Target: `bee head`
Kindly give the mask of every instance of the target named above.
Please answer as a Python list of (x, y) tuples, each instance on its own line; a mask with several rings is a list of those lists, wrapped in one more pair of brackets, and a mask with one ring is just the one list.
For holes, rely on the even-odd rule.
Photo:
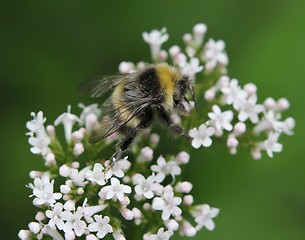
[(191, 100), (195, 102), (195, 98), (193, 82), (188, 78), (190, 77), (183, 75), (180, 80), (176, 82), (175, 86), (175, 90), (173, 98), (174, 102), (174, 107), (182, 112), (186, 112), (186, 110), (183, 104), (183, 102), (185, 102), (189, 103), (190, 101), (187, 97), (188, 93), (189, 94), (193, 97), (192, 98)]

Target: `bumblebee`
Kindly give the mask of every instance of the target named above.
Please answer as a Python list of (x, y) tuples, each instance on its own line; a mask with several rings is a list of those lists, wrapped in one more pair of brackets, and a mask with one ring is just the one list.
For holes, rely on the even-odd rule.
[(132, 144), (138, 133), (150, 126), (156, 117), (173, 133), (184, 137), (188, 139), (190, 138), (188, 134), (180, 125), (174, 124), (170, 117), (170, 113), (174, 111), (181, 113), (187, 112), (182, 102), (189, 102), (186, 95), (191, 94), (194, 101), (194, 94), (193, 83), (188, 76), (182, 74), (177, 68), (164, 63), (147, 66), (144, 70), (134, 73), (109, 76), (100, 76), (92, 79), (84, 83), (80, 86), (80, 92), (86, 95), (97, 98), (103, 96), (107, 91), (113, 90), (112, 95), (103, 103), (104, 115), (99, 128), (91, 137), (90, 142), (95, 143), (107, 137), (116, 132), (122, 133), (124, 137), (119, 142), (116, 147), (116, 151), (110, 159), (110, 166), (114, 165), (116, 160), (119, 160)]

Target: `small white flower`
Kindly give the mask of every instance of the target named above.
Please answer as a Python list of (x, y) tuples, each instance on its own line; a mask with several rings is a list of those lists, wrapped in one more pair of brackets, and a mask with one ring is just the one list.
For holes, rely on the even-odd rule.
[(173, 231), (172, 230), (164, 231), (164, 228), (160, 228), (157, 233), (158, 234), (152, 234), (148, 236), (147, 240), (166, 240), (171, 239), (169, 238), (173, 235)]
[(54, 125), (56, 126), (60, 124), (62, 124), (64, 125), (65, 137), (68, 142), (71, 141), (72, 129), (75, 122), (81, 122), (79, 118), (76, 115), (72, 114), (71, 113), (71, 107), (72, 106), (68, 105), (67, 110), (68, 111), (62, 114), (54, 121)]
[(107, 235), (106, 234), (114, 232), (112, 227), (109, 223), (109, 219), (110, 220), (108, 216), (103, 217), (100, 215), (94, 215), (94, 219), (95, 221), (89, 224), (88, 227), (89, 231), (92, 232), (97, 232), (97, 237), (99, 238), (103, 238)]
[(283, 147), (283, 145), (279, 143), (278, 144), (278, 139), (280, 135), (281, 134), (277, 133), (270, 132), (268, 136), (268, 139), (263, 142), (261, 148), (262, 149), (266, 150), (268, 156), (271, 158), (273, 157), (273, 152), (281, 152)]
[(192, 141), (192, 146), (197, 149), (201, 146), (207, 147), (211, 146), (212, 142), (212, 140), (210, 137), (215, 133), (215, 129), (212, 127), (208, 127), (204, 124), (201, 124), (199, 127), (198, 131), (197, 128), (194, 128), (189, 131), (189, 136), (194, 139)]
[(163, 197), (156, 197), (153, 199), (152, 206), (153, 209), (162, 211), (162, 220), (165, 221), (169, 219), (171, 215), (174, 216), (180, 216), (182, 212), (180, 208), (177, 206), (181, 204), (182, 200), (180, 197), (174, 197), (174, 193), (172, 187), (168, 185), (164, 188), (164, 192), (162, 196)]
[(181, 71), (182, 74), (187, 76), (192, 80), (194, 80), (197, 73), (201, 72), (203, 70), (203, 66), (200, 66), (200, 62), (198, 58), (193, 57), (193, 58), (190, 59), (190, 62), (185, 62), (181, 63), (179, 67), (180, 67)]
[(90, 223), (93, 221), (92, 216), (97, 213), (102, 211), (103, 210), (109, 205), (105, 204), (102, 204), (93, 206), (89, 206), (89, 204), (87, 204), (88, 199), (86, 197), (83, 203), (82, 208), (83, 214), (87, 222)]
[(142, 36), (145, 42), (149, 44), (151, 49), (151, 55), (153, 60), (156, 61), (159, 59), (159, 54), (161, 49), (161, 45), (168, 40), (169, 36), (166, 32), (166, 28), (164, 28), (160, 31), (155, 29), (150, 32), (151, 33), (143, 32)]
[(43, 205), (52, 206), (56, 201), (57, 200), (61, 198), (62, 194), (60, 193), (53, 193), (54, 179), (50, 182), (49, 176), (45, 175), (41, 177), (43, 178), (35, 178), (34, 180), (34, 184), (30, 183), (29, 186), (33, 191), (33, 195), (30, 196), (34, 196), (37, 198), (34, 198), (33, 203), (35, 206), (39, 206)]
[(33, 112), (32, 111), (31, 115), (33, 118), (33, 120), (27, 122), (26, 125), (26, 126), (30, 132), (26, 134), (29, 135), (35, 134), (39, 136), (46, 136), (46, 132), (45, 129), (44, 124), (46, 120), (47, 119), (43, 117), (43, 113), (44, 112), (40, 111), (36, 114)]
[(62, 214), (62, 219), (66, 221), (64, 225), (63, 230), (66, 233), (68, 233), (74, 230), (75, 235), (79, 237), (80, 236), (82, 236), (85, 232), (86, 227), (86, 223), (82, 220), (81, 220), (83, 216), (83, 212), (81, 207), (79, 207), (75, 213), (73, 213), (69, 211), (64, 211)]
[(195, 216), (195, 221), (197, 224), (196, 229), (197, 231), (201, 229), (203, 227), (207, 227), (205, 228), (211, 231), (215, 228), (215, 224), (212, 218), (215, 218), (219, 213), (219, 209), (217, 208), (212, 208), (208, 205), (206, 204), (202, 204), (204, 205), (199, 205), (195, 207), (195, 209), (191, 212), (193, 216), (194, 218)]
[(254, 128), (254, 132), (257, 134), (264, 131), (268, 132), (270, 131), (281, 132), (283, 124), (280, 120), (279, 122), (279, 116), (272, 110), (268, 110), (270, 111), (264, 112), (263, 118), (257, 124)]
[(248, 119), (253, 123), (255, 124), (258, 123), (259, 119), (258, 114), (264, 110), (263, 106), (258, 104), (256, 104), (257, 100), (257, 96), (255, 95), (253, 95), (242, 103), (240, 106), (238, 117), (239, 121), (244, 122)]
[(87, 181), (85, 181), (85, 176), (87, 172), (89, 169), (89, 167), (85, 167), (85, 168), (79, 171), (78, 169), (71, 168), (70, 171), (69, 176), (73, 183), (77, 186), (83, 187), (84, 186), (87, 184)]
[(96, 183), (102, 186), (105, 185), (106, 181), (105, 180), (105, 176), (104, 167), (99, 163), (95, 163), (93, 169), (93, 171), (89, 170), (86, 172), (85, 177), (90, 181), (93, 183)]
[(135, 174), (133, 177), (133, 183), (135, 186), (135, 190), (136, 194), (141, 195), (143, 195), (145, 198), (150, 199), (154, 197), (154, 195), (153, 191), (158, 190), (156, 189), (160, 188), (160, 184), (155, 182), (155, 175), (153, 175), (149, 176), (146, 180), (145, 177), (143, 175), (139, 174)]
[(30, 150), (33, 154), (40, 154), (44, 156), (45, 155), (50, 152), (51, 152), (50, 148), (48, 147), (51, 141), (50, 141), (49, 137), (42, 137), (44, 136), (35, 137), (31, 136), (28, 141), (32, 146)]
[(204, 51), (202, 56), (202, 60), (206, 62), (205, 65), (205, 69), (209, 72), (213, 70), (219, 65), (223, 68), (225, 68), (228, 64), (228, 57), (226, 53), (225, 52), (225, 44), (223, 40), (219, 40), (215, 42), (215, 40), (211, 39), (205, 44), (204, 49)]
[(31, 239), (31, 237), (32, 233), (28, 230), (23, 230), (23, 229), (19, 231), (18, 236), (21, 240), (27, 240)]
[(180, 228), (179, 232), (182, 236), (184, 235), (188, 237), (194, 237), (196, 235), (197, 231), (191, 224), (189, 221), (183, 220), (181, 224), (180, 223)]
[(125, 193), (130, 194), (131, 192), (131, 187), (127, 185), (121, 184), (120, 185), (120, 181), (116, 178), (112, 177), (110, 180), (111, 184), (110, 186), (105, 186), (101, 189), (99, 194), (101, 194), (105, 193), (106, 195), (106, 199), (113, 199), (115, 202), (118, 198), (119, 201), (123, 201), (124, 199), (124, 195)]
[[(112, 176), (116, 176), (116, 177), (120, 178), (124, 177), (124, 172), (129, 169), (129, 168), (131, 164), (127, 159), (129, 158), (127, 157), (125, 157), (125, 158), (118, 161), (117, 161), (115, 165), (110, 168), (107, 168), (107, 171), (105, 173), (105, 177), (106, 179), (110, 179)], [(105, 165), (108, 167), (109, 161), (107, 161)]]
[(169, 174), (174, 178), (174, 176), (182, 174), (181, 173), (181, 169), (178, 164), (174, 161), (165, 162), (167, 161), (162, 157), (164, 156), (160, 156), (157, 160), (157, 164), (159, 165), (153, 165), (151, 166), (151, 170), (156, 173), (157, 173), (155, 181), (159, 183), (160, 183), (165, 179), (166, 175), (170, 175)]
[(213, 105), (212, 110), (214, 111), (207, 114), (211, 120), (210, 122), (214, 127), (215, 125), (216, 131), (221, 132), (222, 132), (222, 129), (224, 129), (228, 131), (231, 131), (233, 128), (231, 122), (233, 119), (233, 112), (230, 110), (229, 110), (222, 112), (221, 111), (220, 107), (217, 105)]
[(55, 230), (57, 225), (57, 228), (60, 230), (62, 230), (64, 226), (64, 222), (62, 218), (63, 207), (62, 203), (57, 202), (53, 207), (52, 210), (47, 210), (46, 212), (46, 216), (50, 219), (48, 223), (49, 227), (50, 227)]
[(231, 105), (232, 103), (235, 110), (239, 110), (240, 106), (245, 102), (247, 95), (247, 94), (240, 86), (237, 79), (232, 79), (229, 84), (228, 86), (225, 86), (221, 88), (221, 91), (224, 95), (223, 100), (226, 104)]

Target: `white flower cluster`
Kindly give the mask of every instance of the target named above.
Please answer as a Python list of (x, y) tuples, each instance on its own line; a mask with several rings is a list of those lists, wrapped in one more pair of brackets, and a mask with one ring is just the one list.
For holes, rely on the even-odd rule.
[[(99, 148), (112, 144), (108, 139), (94, 146), (88, 144), (89, 135), (98, 119), (101, 112), (96, 104), (85, 106), (81, 104), (82, 112), (79, 117), (71, 113), (71, 109), (68, 105), (68, 111), (60, 115), (55, 121), (55, 125), (63, 124), (67, 150), (63, 150), (64, 148), (56, 135), (56, 130), (54, 126), (49, 125), (46, 132), (44, 124), (46, 120), (41, 112), (32, 115), (33, 119), (27, 123), (30, 138), (35, 136), (38, 140), (43, 137), (48, 142), (47, 146), (35, 145), (31, 148), (32, 153), (42, 155), (49, 170), (45, 172), (33, 171), (29, 174), (34, 181), (27, 186), (32, 190), (33, 205), (41, 209), (36, 216), (34, 221), (28, 225), (28, 230), (21, 230), (18, 235), (20, 239), (41, 239), (47, 235), (55, 239), (75, 239), (84, 235), (86, 239), (101, 239), (110, 234), (117, 240), (126, 239), (124, 231), (124, 221), (133, 221), (135, 225), (145, 226), (146, 232), (143, 232), (143, 239), (169, 239), (176, 231), (185, 236), (194, 236), (203, 226), (212, 231), (214, 227), (213, 218), (217, 216), (219, 210), (205, 205), (193, 205), (193, 196), (189, 193), (192, 189), (192, 183), (185, 181), (181, 181), (181, 166), (189, 163), (190, 157), (187, 152), (181, 152), (176, 156), (166, 160), (163, 156), (159, 156), (154, 163), (154, 149), (159, 141), (159, 136), (154, 133), (144, 132), (140, 143), (138, 143), (139, 150), (132, 150), (136, 157), (132, 165), (126, 157), (117, 162), (113, 167), (109, 168), (109, 162), (99, 156)], [(95, 151), (85, 162), (80, 161), (83, 155), (87, 155)], [(52, 162), (48, 161), (45, 153), (54, 155)], [(183, 216), (189, 214), (194, 217), (192, 222)], [(141, 142), (146, 142), (149, 144), (141, 146)], [(155, 219), (150, 219), (153, 214)], [(35, 146), (38, 150), (33, 150)]]
[[(110, 167), (104, 152), (107, 147), (113, 148), (113, 141), (118, 140), (118, 132), (92, 146), (88, 141), (92, 131), (97, 126), (102, 113), (97, 103), (87, 106), (79, 104), (82, 111), (79, 116), (71, 113), (71, 107), (57, 118), (52, 125), (45, 126), (46, 119), (41, 112), (31, 114), (33, 119), (26, 124), (32, 153), (42, 156), (48, 169), (46, 172), (34, 171), (30, 172), (30, 176), (34, 181), (27, 186), (32, 190), (33, 204), (40, 209), (33, 222), (29, 223), (28, 230), (20, 230), (18, 235), (20, 239), (42, 239), (45, 235), (57, 240), (82, 238), (89, 240), (100, 239), (112, 235), (113, 239), (124, 240), (134, 233), (146, 240), (168, 240), (176, 232), (183, 236), (193, 237), (200, 229), (214, 230), (215, 225), (213, 220), (219, 213), (219, 209), (213, 208), (206, 204), (193, 205), (194, 199), (190, 193), (193, 187), (191, 183), (182, 179), (182, 166), (189, 162), (191, 156), (183, 150), (175, 156), (166, 152), (158, 155), (156, 150), (160, 137), (155, 133), (150, 133), (150, 129), (145, 130), (131, 148), (127, 157), (118, 161), (114, 166)], [(174, 123), (189, 126), (200, 125), (188, 131), (193, 148), (210, 147), (215, 136), (225, 140), (231, 154), (236, 154), (238, 146), (247, 146), (255, 160), (261, 158), (261, 151), (266, 151), (271, 158), (274, 152), (282, 152), (282, 145), (278, 141), (280, 134), (292, 135), (296, 120), (290, 117), (282, 121), (282, 113), (289, 108), (289, 101), (283, 98), (276, 101), (269, 97), (261, 104), (257, 103), (257, 87), (252, 83), (241, 86), (238, 81), (225, 75), (228, 59), (223, 40), (203, 42), (208, 28), (203, 24), (195, 24), (192, 34), (187, 33), (182, 37), (185, 44), (185, 54), (178, 45), (171, 46), (168, 51), (161, 49), (162, 45), (169, 37), (165, 28), (160, 31), (143, 32), (143, 40), (149, 44), (153, 62), (169, 61), (176, 66), (196, 84), (195, 79), (201, 74), (202, 82), (195, 87), (196, 93), (204, 94), (196, 105), (200, 116), (195, 118), (197, 113), (190, 112), (195, 105), (192, 101), (183, 103), (190, 116), (181, 119), (175, 112), (171, 116)], [(120, 62), (119, 69), (120, 73), (131, 73), (145, 68), (145, 63)], [(60, 141), (56, 127), (63, 124), (65, 141)], [(128, 229), (124, 227), (128, 224)]]
[[(216, 83), (205, 92), (205, 100), (212, 105), (212, 111), (208, 113), (208, 121), (200, 126), (198, 130), (195, 128), (188, 132), (193, 139), (192, 144), (195, 149), (201, 146), (208, 147), (212, 144), (211, 136), (219, 137), (223, 137), (225, 130), (227, 139), (227, 146), (231, 154), (236, 154), (240, 142), (245, 143), (250, 151), (253, 159), (261, 159), (261, 151), (266, 151), (269, 157), (273, 157), (273, 152), (282, 152), (282, 144), (278, 143), (278, 139), (281, 134), (292, 135), (295, 124), (295, 120), (291, 117), (281, 120), (283, 111), (287, 110), (290, 104), (287, 99), (282, 98), (277, 101), (270, 97), (265, 100), (263, 104), (257, 104), (257, 88), (253, 83), (249, 83), (241, 87), (236, 79), (231, 79), (225, 75), (220, 77)], [(220, 107), (230, 110), (222, 111)]]

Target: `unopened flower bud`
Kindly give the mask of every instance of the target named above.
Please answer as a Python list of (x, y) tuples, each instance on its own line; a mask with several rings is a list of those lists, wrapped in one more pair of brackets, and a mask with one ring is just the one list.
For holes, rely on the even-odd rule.
[(84, 193), (84, 189), (82, 187), (78, 187), (80, 188), (77, 188), (77, 194), (82, 195)]
[(283, 111), (288, 109), (290, 105), (289, 101), (285, 98), (280, 98), (277, 102), (277, 108), (279, 111)]
[(83, 131), (78, 130), (78, 131), (73, 132), (72, 135), (72, 140), (76, 143), (82, 141), (82, 140), (84, 136), (84, 135)]
[(183, 203), (188, 206), (189, 206), (193, 204), (193, 196), (191, 195), (185, 195), (183, 198)]
[(156, 145), (159, 143), (160, 138), (158, 134), (154, 133), (153, 132), (150, 136), (150, 141), (151, 145), (155, 146)]
[(121, 209), (121, 213), (123, 217), (127, 220), (132, 220), (134, 217), (134, 215), (132, 211), (126, 208), (122, 208), (124, 209)]
[(28, 225), (29, 229), (32, 233), (37, 234), (40, 232), (41, 228), (40, 224), (36, 222), (30, 222)]
[(205, 92), (204, 96), (205, 100), (209, 101), (209, 102), (215, 99), (215, 95), (216, 95), (215, 91), (213, 89), (209, 89)]
[(262, 156), (261, 151), (257, 148), (253, 149), (251, 151), (252, 158), (255, 160), (260, 160)]
[(71, 230), (71, 231), (66, 232), (65, 235), (65, 240), (74, 240), (76, 237), (74, 231)]
[(84, 147), (82, 143), (76, 143), (73, 149), (73, 152), (75, 156), (77, 156), (81, 155), (84, 151)]
[(31, 170), (29, 174), (30, 178), (35, 179), (36, 178), (40, 178), (43, 174), (43, 173), (39, 171), (33, 171), (35, 170), (32, 171)]
[(114, 239), (115, 240), (126, 240), (126, 239), (122, 234), (118, 233), (114, 233), (112, 234)]
[(18, 234), (18, 237), (22, 240), (26, 240), (30, 239), (31, 235), (31, 232), (28, 230), (20, 230)]
[(235, 148), (237, 147), (239, 143), (237, 139), (233, 136), (229, 136), (227, 140), (227, 147), (230, 148)]
[(46, 130), (48, 134), (50, 137), (54, 137), (56, 134), (55, 127), (52, 125), (48, 125), (46, 128)]
[(175, 58), (181, 51), (179, 46), (175, 45), (173, 46), (169, 49), (169, 53), (171, 57)]
[(151, 161), (153, 157), (153, 150), (149, 147), (147, 146), (142, 149), (141, 150), (141, 156), (142, 156), (144, 160), (149, 161)]
[(69, 166), (68, 168), (68, 166), (64, 164), (65, 165), (62, 165), (59, 169), (59, 174), (63, 177), (68, 177), (70, 174), (70, 170), (71, 170)]
[(179, 225), (177, 221), (173, 219), (172, 219), (168, 221), (166, 225), (168, 229), (173, 231), (177, 231), (179, 227)]
[(65, 185), (61, 185), (60, 188), (60, 192), (64, 194), (69, 194), (71, 190), (71, 188), (69, 186)]
[(75, 161), (71, 163), (71, 167), (75, 169), (78, 169), (80, 166), (79, 162)]
[(134, 218), (141, 218), (142, 217), (142, 213), (141, 212), (138, 208), (134, 207), (132, 210), (133, 214), (134, 214)]
[(48, 153), (45, 158), (46, 162), (50, 165), (52, 165), (56, 164), (55, 155), (52, 153)]
[(64, 209), (68, 211), (72, 211), (75, 210), (75, 202), (71, 200), (70, 200), (66, 201), (66, 202), (63, 206)]
[(132, 62), (128, 62), (124, 61), (120, 63), (119, 66), (119, 72), (123, 74), (130, 73), (135, 71), (135, 67), (133, 63)]
[(245, 133), (246, 131), (246, 124), (242, 122), (239, 122), (234, 125), (234, 129), (233, 133), (237, 136), (239, 136)]
[(251, 96), (255, 94), (256, 94), (257, 90), (257, 89), (256, 85), (252, 83), (247, 83), (249, 84), (244, 85), (244, 90), (247, 92), (249, 96)]
[(185, 193), (189, 193), (191, 190), (193, 186), (190, 182), (186, 181), (182, 181), (184, 182), (180, 182), (176, 185), (175, 190), (178, 192)]
[(188, 45), (192, 43), (193, 39), (192, 35), (189, 33), (187, 33), (183, 35), (183, 40), (186, 45)]
[(38, 222), (42, 222), (46, 217), (44, 213), (44, 212), (39, 211), (35, 216), (35, 218)]
[(95, 114), (91, 113), (92, 114), (88, 114), (87, 118), (86, 116), (85, 125), (87, 131), (88, 131), (92, 130), (94, 126), (97, 122), (98, 121), (98, 117)]
[(276, 103), (274, 99), (270, 97), (268, 97), (264, 102), (264, 106), (265, 106), (267, 110), (273, 109), (275, 107)]
[(86, 240), (98, 240), (98, 239), (95, 235), (91, 234), (90, 234), (86, 236)]
[(190, 155), (186, 152), (185, 151), (181, 151), (181, 152), (177, 154), (175, 161), (179, 164), (188, 164), (190, 159)]
[(166, 61), (168, 56), (168, 54), (165, 50), (161, 50), (159, 53), (159, 59), (162, 61)]

